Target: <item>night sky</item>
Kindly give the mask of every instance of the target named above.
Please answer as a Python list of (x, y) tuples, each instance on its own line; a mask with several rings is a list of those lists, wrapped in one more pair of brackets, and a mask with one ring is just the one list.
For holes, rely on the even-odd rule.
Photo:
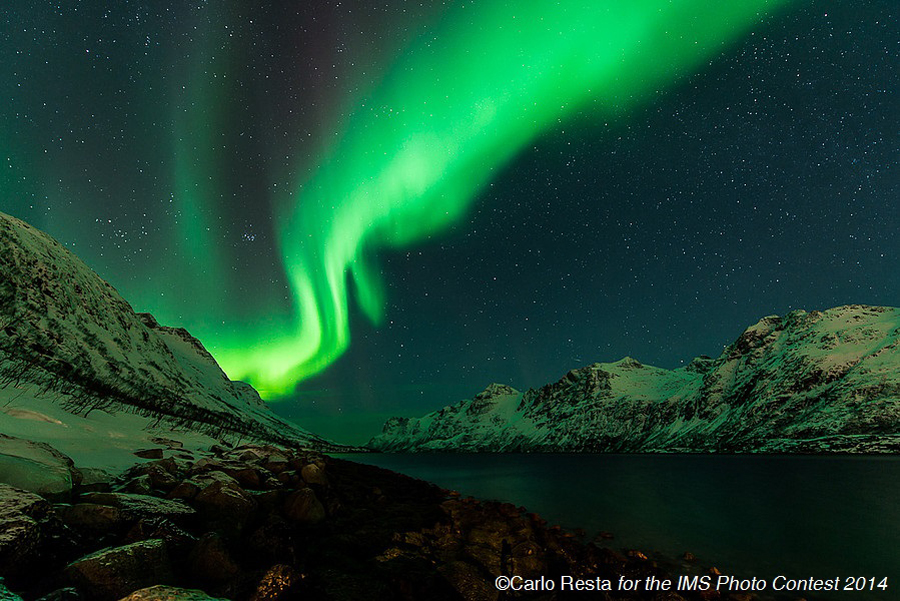
[(365, 442), (391, 415), (421, 415), (501, 382), (523, 389), (553, 381), (574, 367), (629, 356), (672, 369), (701, 354), (715, 355), (761, 316), (854, 303), (900, 305), (900, 98), (900, 17), (895, 0), (791, 3), (748, 1), (710, 15), (707, 2), (632, 2), (597, 17), (599, 2), (498, 1), (434, 3), (305, 2), (255, 6), (246, 2), (12, 2), (3, 3), (0, 37), (0, 210), (24, 219), (59, 239), (117, 288), (136, 310), (153, 312), (163, 324), (184, 326), (202, 340), (233, 377), (247, 378), (274, 401), (275, 410), (339, 442)]

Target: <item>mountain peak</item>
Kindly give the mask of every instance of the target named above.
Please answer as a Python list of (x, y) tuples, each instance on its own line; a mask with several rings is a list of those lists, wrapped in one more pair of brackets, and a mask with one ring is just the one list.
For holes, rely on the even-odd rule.
[(717, 358), (697, 357), (684, 368), (673, 370), (648, 367), (628, 356), (612, 364), (596, 364), (569, 371), (557, 382), (526, 391), (519, 402), (463, 402), (417, 419), (410, 418), (369, 442), (371, 448), (395, 451), (428, 451), (673, 452), (897, 452), (900, 443), (900, 309), (849, 305), (819, 312), (793, 311), (784, 317), (767, 316), (748, 328)]
[(485, 400), (492, 399), (498, 396), (507, 395), (516, 395), (521, 394), (517, 390), (508, 385), (497, 383), (491, 383), (480, 393), (475, 396), (474, 399), (481, 400)]
[(18, 405), (28, 398), (41, 401), (54, 397), (69, 413), (86, 415), (95, 410), (119, 411), (146, 416), (150, 423), (165, 423), (219, 436), (240, 437), (270, 442), (334, 448), (332, 444), (276, 416), (264, 406), (250, 385), (230, 381), (204, 346), (184, 329), (161, 326), (151, 314), (137, 314), (119, 293), (70, 251), (42, 232), (13, 217), (0, 213), (0, 326), (0, 383), (0, 395), (11, 395), (9, 383), (15, 383)]
[(626, 356), (613, 364), (621, 368), (628, 369), (639, 369), (645, 367), (642, 363), (635, 359), (629, 356)]

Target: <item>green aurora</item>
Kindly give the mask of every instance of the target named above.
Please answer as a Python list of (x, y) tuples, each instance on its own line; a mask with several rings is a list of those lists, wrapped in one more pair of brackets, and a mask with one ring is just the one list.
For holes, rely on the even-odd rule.
[(269, 399), (290, 393), (298, 382), (324, 369), (343, 353), (350, 341), (348, 281), (352, 280), (355, 296), (365, 314), (377, 325), (383, 317), (385, 289), (374, 259), (380, 248), (403, 248), (441, 232), (464, 215), (485, 183), (526, 144), (552, 127), (574, 116), (609, 119), (658, 94), (661, 88), (696, 70), (785, 1), (765, 0), (708, 4), (697, 0), (615, 2), (530, 0), (460, 4), (449, 11), (437, 26), (411, 44), (390, 68), (383, 80), (346, 121), (337, 142), (309, 180), (296, 183), (296, 202), (283, 202), (277, 219), (281, 252), (295, 307), (294, 319), (212, 341), (212, 350), (231, 377), (249, 381)]

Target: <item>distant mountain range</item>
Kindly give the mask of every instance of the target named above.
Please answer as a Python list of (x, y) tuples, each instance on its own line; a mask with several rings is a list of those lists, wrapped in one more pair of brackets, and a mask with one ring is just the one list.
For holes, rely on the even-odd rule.
[[(160, 326), (151, 315), (137, 312), (108, 284), (79, 259), (51, 237), (16, 218), (0, 213), (0, 399), (8, 417), (20, 398), (49, 399), (72, 414), (84, 416), (98, 410), (143, 415), (149, 425), (164, 424), (210, 435), (327, 449), (339, 447), (273, 414), (250, 385), (229, 380), (203, 345), (184, 329)], [(44, 422), (58, 420), (41, 413), (35, 418)], [(16, 409), (19, 415), (26, 415), (28, 407)]]
[[(569, 372), (558, 382), (524, 392), (496, 383), (473, 398), (418, 418), (392, 418), (368, 445), (378, 451), (751, 452), (898, 452), (900, 444), (900, 309), (852, 305), (822, 311), (795, 311), (784, 317), (769, 316), (749, 328), (717, 358), (701, 357), (675, 371), (646, 366), (631, 358), (608, 364), (598, 363)], [(137, 427), (147, 431), (160, 425), (211, 436), (305, 446), (322, 450), (346, 450), (272, 413), (249, 384), (229, 380), (200, 342), (183, 329), (161, 326), (152, 315), (137, 312), (107, 283), (54, 239), (17, 219), (0, 213), (0, 431), (39, 423), (67, 439), (75, 432), (54, 410), (85, 418), (94, 414), (139, 416)], [(95, 438), (99, 422), (81, 420), (81, 435)]]
[(568, 372), (560, 381), (522, 393), (506, 385), (493, 384), (475, 397), (418, 418), (391, 418), (368, 446), (386, 452), (444, 451), (483, 452), (682, 452), (767, 453), (900, 452), (900, 309), (852, 304), (823, 311), (794, 311), (783, 317), (769, 316), (749, 328), (717, 358), (699, 357), (683, 368), (670, 370), (644, 365), (629, 357), (614, 363), (598, 363)]

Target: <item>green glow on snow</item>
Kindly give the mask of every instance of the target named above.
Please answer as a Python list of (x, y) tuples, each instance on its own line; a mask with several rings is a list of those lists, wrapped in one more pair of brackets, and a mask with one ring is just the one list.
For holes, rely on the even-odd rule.
[(788, 0), (749, 0), (713, 3), (697, 0), (518, 0), (465, 3), (453, 7), (435, 27), (410, 45), (368, 97), (345, 122), (345, 128), (309, 180), (297, 183), (293, 203), (286, 203), (277, 219), (281, 252), (295, 307), (295, 324), (290, 327), (261, 328), (214, 344), (212, 349), (231, 377), (248, 380), (270, 398), (289, 393), (299, 381), (322, 370), (340, 356), (350, 342), (348, 280), (353, 280), (354, 295), (365, 314), (376, 324), (382, 319), (386, 291), (374, 259), (380, 249), (406, 247), (440, 232), (465, 215), (481, 187), (528, 143), (569, 117), (586, 114), (597, 118), (615, 116), (648, 99), (681, 76), (697, 70), (767, 14)]

